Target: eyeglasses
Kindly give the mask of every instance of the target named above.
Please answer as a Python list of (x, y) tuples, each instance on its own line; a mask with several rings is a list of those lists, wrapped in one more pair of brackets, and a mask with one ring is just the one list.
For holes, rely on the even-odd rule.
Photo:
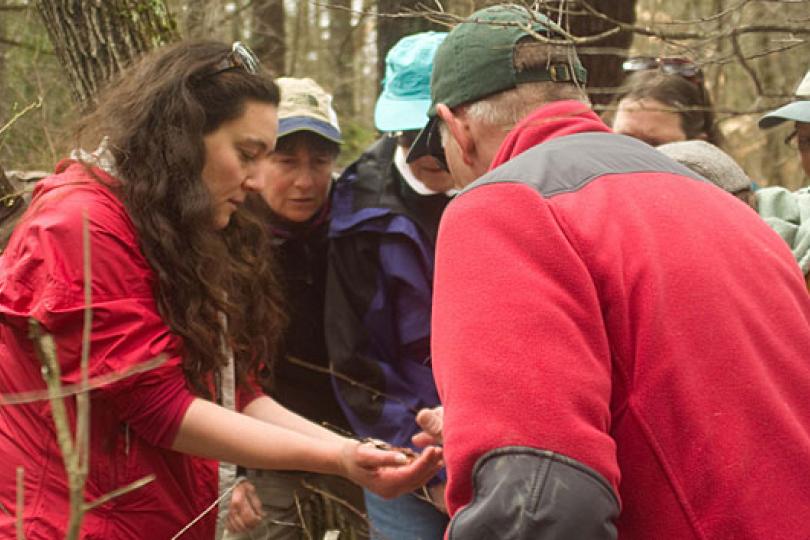
[(259, 69), (260, 63), (253, 51), (241, 42), (237, 41), (233, 44), (230, 52), (214, 66), (211, 72), (204, 75), (207, 77), (212, 77), (229, 70), (236, 69), (242, 69), (251, 74), (256, 74)]
[(785, 144), (797, 149), (801, 152), (805, 152), (810, 151), (810, 136), (804, 135), (799, 136), (797, 130), (794, 129), (791, 134), (787, 136), (784, 140)]
[(661, 58), (642, 56), (625, 59), (622, 65), (623, 72), (631, 72), (657, 69), (666, 74), (675, 74), (680, 76), (699, 86), (703, 84), (704, 78), (703, 73), (699, 66), (692, 61), (684, 58), (668, 57)]

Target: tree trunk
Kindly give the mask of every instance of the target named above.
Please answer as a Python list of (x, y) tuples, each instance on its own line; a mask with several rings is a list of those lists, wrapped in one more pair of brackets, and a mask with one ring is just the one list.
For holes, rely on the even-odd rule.
[[(187, 7), (182, 18), (183, 31), (182, 33), (184, 37), (195, 39), (201, 39), (210, 38), (214, 23), (218, 13), (221, 15), (223, 8), (221, 0), (195, 0), (195, 2)], [(177, 4), (175, 4), (175, 9), (178, 9)]]
[[(615, 96), (615, 91), (620, 85), (624, 76), (621, 65), (633, 39), (633, 32), (623, 31), (577, 49), (584, 66), (588, 69), (588, 82), (589, 96), (594, 104), (608, 104)], [(615, 27), (615, 24), (593, 15), (579, 15), (583, 10), (575, 4), (571, 9), (577, 13), (568, 15), (568, 27), (571, 34), (578, 37), (597, 35)], [(588, 4), (604, 15), (613, 20), (629, 24), (636, 23), (636, 0), (588, 0)]]
[[(380, 16), (377, 22), (378, 81), (383, 81), (385, 73), (385, 57), (388, 52), (402, 37), (429, 30), (446, 31), (447, 28), (420, 17), (402, 17), (395, 18)], [(378, 14), (402, 14), (412, 10), (421, 11), (425, 5), (432, 4), (423, 0), (378, 0)]]
[(336, 78), (333, 87), (335, 107), (339, 114), (346, 118), (351, 118), (355, 117), (354, 96), (354, 48), (353, 33), (354, 29), (351, 23), (351, 0), (330, 0), (329, 4), (333, 9), (329, 13), (330, 33), (329, 31), (330, 52), (333, 56)]
[(132, 60), (152, 48), (177, 39), (178, 35), (175, 23), (168, 11), (164, 0), (106, 0), (102, 2), (87, 0), (36, 0), (36, 6), (47, 29), (58, 59), (65, 67), (74, 97), (80, 103), (88, 105), (94, 101), (94, 97), (105, 82)]
[(253, 2), (252, 10), (253, 36), (251, 42), (252, 48), (266, 68), (275, 76), (280, 76), (286, 73), (285, 66), (286, 41), (284, 0), (262, 0)]

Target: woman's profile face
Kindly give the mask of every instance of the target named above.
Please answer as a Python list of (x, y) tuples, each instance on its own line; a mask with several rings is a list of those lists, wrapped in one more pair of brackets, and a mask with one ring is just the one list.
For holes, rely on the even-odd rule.
[(277, 107), (271, 104), (255, 101), (247, 101), (241, 117), (225, 122), (214, 131), (204, 136), (205, 160), (202, 172), (202, 179), (209, 191), (212, 200), (215, 228), (221, 229), (227, 226), (234, 211), (244, 202), (249, 191), (260, 192), (268, 180), (270, 158), (276, 145), (277, 123)]
[(687, 136), (683, 130), (681, 116), (670, 107), (656, 99), (646, 98), (637, 100), (626, 98), (620, 101), (612, 126), (615, 132), (639, 139), (653, 146), (657, 146), (668, 143), (687, 140)]

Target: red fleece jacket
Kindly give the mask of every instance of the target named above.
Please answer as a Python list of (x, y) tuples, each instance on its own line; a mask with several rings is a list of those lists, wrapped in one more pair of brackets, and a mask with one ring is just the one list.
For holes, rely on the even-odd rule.
[[(438, 239), (432, 333), (433, 367), (445, 413), (445, 456), (449, 477), (447, 497), (452, 514), (472, 500), (472, 466), (489, 450), (512, 445), (549, 450), (577, 459), (603, 476), (620, 498), (623, 509), (617, 525), (620, 539), (749, 538), (810, 538), (810, 475), (805, 472), (810, 456), (810, 303), (799, 271), (783, 241), (746, 206), (714, 186), (671, 173), (641, 172), (598, 176), (582, 187), (547, 198), (520, 180), (476, 185), (452, 202), (443, 216)], [(536, 110), (510, 133), (493, 163), (493, 168), (534, 146), (563, 135), (610, 130), (579, 102), (559, 102)]]

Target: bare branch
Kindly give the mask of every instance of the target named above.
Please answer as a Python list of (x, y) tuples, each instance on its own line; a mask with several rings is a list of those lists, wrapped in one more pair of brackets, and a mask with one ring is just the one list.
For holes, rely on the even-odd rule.
[(51, 396), (47, 390), (41, 390), (11, 394), (0, 395), (0, 406), (26, 404), (46, 400), (51, 397), (62, 398), (94, 390), (138, 374), (146, 372), (156, 368), (163, 364), (167, 359), (165, 355), (161, 355), (153, 359), (135, 365), (124, 371), (106, 374), (89, 379), (86, 385), (79, 383), (61, 386), (58, 392)]
[(83, 505), (83, 512), (89, 511), (115, 498), (133, 491), (155, 480), (156, 476), (154, 474), (150, 474), (123, 487), (116, 489), (101, 496), (94, 500)]
[(0, 137), (17, 121), (23, 116), (32, 110), (36, 108), (42, 107), (43, 99), (40, 95), (36, 101), (28, 105), (22, 110), (14, 115), (10, 120), (0, 127)]
[(23, 519), (24, 511), (24, 468), (18, 466), (16, 469), (16, 521), (15, 519), (16, 536), (17, 540), (25, 540), (24, 525)]
[(402, 400), (394, 396), (389, 395), (363, 383), (353, 379), (347, 375), (337, 372), (330, 368), (325, 368), (320, 366), (292, 356), (287, 356), (287, 360), (291, 363), (317, 372), (333, 376), (351, 385), (364, 390), (376, 397), (382, 397), (399, 403), (405, 406), (409, 410), (415, 414), (420, 411), (410, 406)]

